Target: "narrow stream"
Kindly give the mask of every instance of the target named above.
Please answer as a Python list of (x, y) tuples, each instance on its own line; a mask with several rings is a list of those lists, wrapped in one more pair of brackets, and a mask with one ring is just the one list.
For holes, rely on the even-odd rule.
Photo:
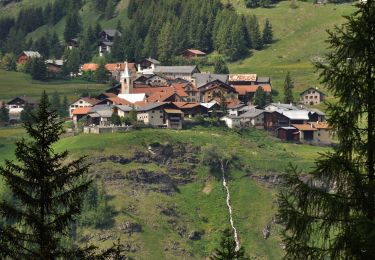
[(235, 228), (233, 219), (232, 214), (232, 208), (230, 202), (230, 194), (228, 186), (228, 183), (225, 176), (225, 171), (224, 162), (221, 162), (221, 166), (223, 181), (223, 186), (225, 187), (227, 195), (226, 202), (228, 208), (230, 220), (230, 223), (234, 233), (234, 237), (236, 244), (235, 252), (236, 250), (237, 252), (240, 248), (240, 242), (238, 236), (237, 229)]

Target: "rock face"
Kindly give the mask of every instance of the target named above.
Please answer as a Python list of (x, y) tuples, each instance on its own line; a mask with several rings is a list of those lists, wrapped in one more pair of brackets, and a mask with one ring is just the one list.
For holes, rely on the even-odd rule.
[(158, 171), (150, 171), (140, 168), (128, 171), (129, 172), (116, 171), (96, 173), (98, 175), (104, 178), (104, 180), (113, 182), (118, 181), (128, 181), (137, 188), (141, 188), (147, 191), (155, 191), (170, 195), (174, 193), (179, 192), (178, 185), (185, 185), (194, 181), (196, 177), (195, 166), (199, 161), (197, 154), (199, 154), (199, 149), (189, 144), (180, 143), (163, 145), (158, 143), (153, 143), (148, 146), (148, 148), (143, 151), (136, 151), (131, 158), (127, 158), (117, 155), (113, 155), (106, 157), (97, 157), (92, 160), (92, 164), (98, 164), (109, 161), (117, 164), (126, 165), (132, 162), (136, 162), (142, 164), (155, 163), (164, 170)]
[(189, 239), (194, 241), (199, 240), (200, 240), (203, 235), (203, 232), (201, 231), (192, 231), (189, 235), (188, 237)]
[(132, 223), (127, 221), (127, 222), (122, 223), (118, 228), (125, 233), (129, 233), (130, 234), (135, 233), (139, 233), (143, 231), (141, 225), (137, 223)]

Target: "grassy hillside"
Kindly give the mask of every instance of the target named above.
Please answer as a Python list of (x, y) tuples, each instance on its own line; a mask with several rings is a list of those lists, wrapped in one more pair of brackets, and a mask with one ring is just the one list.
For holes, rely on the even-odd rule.
[(255, 51), (251, 57), (242, 61), (234, 63), (229, 66), (231, 72), (241, 73), (252, 72), (265, 76), (271, 76), (273, 81), (273, 86), (280, 91), (282, 97), (282, 88), (286, 73), (290, 71), (292, 77), (295, 82), (295, 97), (299, 98), (298, 94), (308, 86), (319, 86), (318, 76), (310, 60), (315, 57), (322, 57), (327, 51), (327, 44), (325, 41), (328, 36), (326, 29), (332, 29), (335, 25), (339, 25), (344, 22), (343, 15), (348, 15), (354, 11), (354, 7), (350, 4), (339, 4), (315, 5), (308, 2), (297, 2), (298, 8), (292, 10), (289, 6), (291, 1), (283, 1), (272, 8), (263, 8), (249, 9), (245, 8), (243, 1), (232, 1), (239, 13), (247, 14), (253, 14), (257, 16), (262, 27), (266, 18), (268, 17), (273, 27), (275, 42), (263, 51)]
[[(242, 244), (250, 256), (260, 259), (281, 259), (282, 251), (278, 225), (272, 223), (272, 233), (269, 239), (263, 239), (262, 230), (272, 219), (275, 213), (275, 186), (268, 182), (262, 180), (268, 177), (274, 178), (276, 172), (283, 172), (290, 161), (307, 170), (313, 166), (313, 161), (319, 153), (328, 149), (318, 147), (283, 143), (259, 131), (249, 131), (240, 134), (226, 129), (211, 129), (197, 128), (182, 131), (147, 129), (133, 132), (103, 135), (81, 135), (62, 139), (55, 147), (57, 151), (68, 149), (72, 158), (85, 154), (89, 155), (89, 160), (96, 165), (91, 167), (90, 174), (99, 180), (104, 179), (110, 198), (110, 204), (115, 210), (113, 225), (103, 229), (84, 228), (79, 230), (80, 240), (109, 247), (119, 236), (123, 243), (129, 246), (130, 255), (137, 259), (203, 259), (218, 245), (220, 233), (229, 223), (225, 201), (225, 196), (220, 180), (209, 174), (207, 167), (198, 162), (202, 159), (200, 148), (208, 144), (215, 144), (220, 148), (233, 151), (239, 158), (238, 167), (232, 170), (229, 184), (234, 212), (234, 218)], [(13, 141), (19, 139), (24, 133), (19, 129), (0, 129), (0, 162), (5, 158), (13, 158)], [(148, 160), (148, 145), (156, 142), (165, 147), (169, 144), (168, 155), (162, 156), (157, 160)], [(180, 183), (175, 187), (156, 181), (165, 174), (172, 176), (179, 176)], [(139, 224), (142, 228), (142, 232), (127, 233), (121, 228), (126, 222)], [(138, 177), (137, 181), (131, 181), (125, 176), (137, 176), (141, 170), (151, 173), (150, 178), (156, 178), (151, 181)], [(199, 231), (202, 235), (201, 239), (194, 241), (188, 238), (193, 231)], [(178, 174), (184, 171), (191, 172), (184, 177)], [(136, 153), (138, 157), (127, 163), (127, 159), (134, 158)], [(182, 152), (179, 157), (175, 158), (176, 152)], [(164, 191), (169, 189), (173, 189), (172, 194)], [(191, 163), (188, 158), (195, 158)]]
[(95, 93), (99, 93), (103, 91), (106, 87), (105, 85), (89, 83), (82, 81), (78, 80), (66, 81), (56, 81), (46, 82), (36, 81), (32, 80), (30, 75), (22, 73), (15, 72), (11, 72), (0, 70), (0, 100), (7, 100), (17, 96), (23, 95), (30, 96), (35, 98), (39, 98), (44, 89), (48, 93), (52, 93), (55, 91), (59, 92), (62, 95), (60, 96), (67, 95), (70, 101), (80, 96), (80, 94), (84, 92)]

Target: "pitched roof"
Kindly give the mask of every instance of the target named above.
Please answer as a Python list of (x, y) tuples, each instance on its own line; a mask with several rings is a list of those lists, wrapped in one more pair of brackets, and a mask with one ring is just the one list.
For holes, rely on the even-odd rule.
[(26, 96), (18, 96), (14, 98), (8, 102), (7, 103), (7, 104), (11, 104), (14, 100), (19, 99), (23, 100), (26, 103), (33, 105), (37, 104), (37, 103), (33, 98)]
[(241, 118), (252, 118), (256, 117), (264, 112), (264, 110), (254, 108), (252, 109), (251, 109), (244, 113), (239, 116)]
[(21, 55), (24, 54), (28, 57), (31, 58), (38, 58), (42, 57), (40, 53), (36, 51), (23, 51), (21, 54)]
[(89, 113), (90, 111), (91, 113), (91, 107), (78, 107), (80, 108), (75, 108), (72, 113), (72, 115), (85, 115)]
[(124, 105), (116, 105), (115, 107), (122, 111), (127, 112), (129, 112), (133, 110), (133, 107), (132, 106)]
[(192, 74), (197, 68), (197, 66), (157, 66), (154, 71), (156, 73), (171, 73)]
[(116, 96), (117, 97), (111, 97), (106, 99), (108, 100), (114, 104), (115, 105), (131, 105), (132, 103), (127, 100), (124, 99)]
[(313, 90), (321, 94), (321, 95), (325, 95), (326, 94), (316, 88), (312, 87), (309, 87), (309, 88), (300, 93), (300, 95), (304, 95), (307, 91), (312, 90)]
[(117, 95), (113, 93), (109, 93), (105, 92), (103, 93), (102, 93), (96, 97), (100, 97), (98, 96), (103, 95), (109, 98), (112, 97), (117, 97)]
[(44, 62), (47, 64), (51, 64), (59, 66), (63, 66), (64, 62), (64, 61), (60, 59), (61, 60), (57, 60), (49, 59)]
[(216, 80), (212, 81), (204, 85), (199, 88), (199, 91), (204, 92), (210, 89), (214, 88), (218, 86), (225, 87), (223, 88), (229, 89), (234, 92), (235, 92), (235, 88), (233, 86), (221, 81), (222, 80)]
[(226, 74), (222, 74), (204, 73), (196, 73), (192, 75), (195, 80), (195, 84), (197, 88), (199, 88), (204, 85), (210, 82), (215, 80), (219, 80), (225, 83), (228, 83), (228, 75)]
[(325, 114), (325, 113), (318, 109), (314, 108), (310, 108), (306, 109), (321, 116), (324, 116)]
[(257, 74), (229, 74), (229, 80), (230, 82), (241, 81), (256, 82), (257, 78)]
[(309, 111), (305, 110), (276, 110), (276, 112), (285, 116), (291, 120), (309, 120)]
[(86, 102), (92, 104), (90, 105), (94, 105), (98, 103), (99, 102), (101, 101), (95, 98), (87, 97), (83, 97), (78, 99), (75, 101), (75, 102), (82, 99), (83, 100)]
[(113, 44), (113, 42), (109, 41), (103, 41), (99, 44), (101, 45), (112, 46)]
[[(270, 103), (270, 104), (266, 106), (266, 110), (272, 111), (280, 109), (281, 110), (298, 110), (300, 109), (292, 104), (275, 103)], [(276, 108), (272, 108), (272, 106), (274, 107)]]
[(186, 50), (182, 53), (189, 52), (190, 52), (196, 55), (206, 55), (208, 54), (200, 50), (196, 49), (188, 49)]
[(166, 102), (157, 102), (153, 103), (149, 103), (145, 105), (140, 107), (137, 111), (144, 112), (155, 109), (168, 103)]
[[(109, 63), (105, 65), (106, 70), (111, 71), (109, 72), (121, 71), (121, 72), (125, 70), (125, 63), (121, 62), (123, 63)], [(135, 63), (128, 63), (128, 68), (131, 70), (136, 70)]]
[(259, 77), (258, 75), (257, 79), (257, 83), (270, 83), (271, 80), (270, 77)]
[(161, 62), (157, 60), (152, 58), (147, 58), (143, 59), (146, 60), (154, 64), (159, 65), (160, 63)]
[(122, 35), (121, 32), (116, 29), (106, 29), (101, 32), (103, 32), (107, 34), (108, 36), (113, 37), (117, 34), (116, 33), (120, 36)]
[(309, 124), (292, 124), (292, 126), (301, 131), (317, 131), (317, 129), (311, 126), (313, 125)]
[(271, 88), (270, 85), (265, 85), (261, 86), (257, 85), (233, 85), (237, 92), (241, 95), (246, 95), (246, 93), (255, 93), (259, 87), (262, 87), (264, 91), (269, 93), (271, 92)]
[(95, 63), (85, 63), (84, 65), (83, 63), (81, 70), (84, 71), (96, 71), (98, 69), (99, 65)]

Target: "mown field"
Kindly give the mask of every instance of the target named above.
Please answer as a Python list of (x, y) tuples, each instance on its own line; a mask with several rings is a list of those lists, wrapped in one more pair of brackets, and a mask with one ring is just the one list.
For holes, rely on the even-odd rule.
[[(291, 161), (305, 171), (310, 171), (319, 152), (328, 151), (328, 148), (283, 143), (261, 131), (249, 131), (240, 133), (222, 128), (197, 128), (180, 131), (148, 129), (125, 133), (97, 135), (81, 135), (64, 138), (56, 144), (55, 151), (70, 150), (72, 159), (85, 154), (94, 162), (91, 172), (100, 180), (104, 178), (110, 199), (109, 203), (114, 209), (114, 224), (103, 229), (85, 228), (79, 230), (80, 237), (95, 236), (89, 241), (104, 247), (110, 245), (120, 237), (123, 243), (130, 243), (138, 250), (129, 254), (136, 259), (203, 259), (218, 245), (220, 233), (229, 223), (225, 199), (225, 194), (220, 181), (210, 174), (207, 167), (198, 162), (194, 166), (195, 180), (185, 185), (178, 185), (178, 192), (169, 195), (153, 189), (155, 185), (138, 186), (133, 183), (118, 181), (107, 178), (109, 174), (133, 171), (141, 168), (156, 174), (169, 171), (169, 167), (191, 167), (187, 165), (166, 165), (154, 162), (144, 163), (134, 161), (126, 164), (121, 164), (111, 161), (97, 161), (97, 158), (109, 158), (114, 155), (129, 159), (136, 152), (146, 152), (149, 144), (155, 143), (175, 145), (182, 144), (198, 149), (196, 156), (200, 161), (203, 156), (199, 148), (214, 143), (218, 148), (235, 153), (238, 157), (239, 168), (232, 169), (230, 175), (230, 188), (234, 213), (234, 218), (242, 244), (250, 256), (258, 256), (258, 259), (280, 259), (283, 253), (279, 233), (280, 226), (273, 224), (270, 239), (263, 239), (262, 230), (274, 217), (276, 209), (275, 198), (277, 187), (260, 180), (254, 176), (272, 176), (276, 173), (283, 174)], [(0, 162), (7, 158), (13, 159), (14, 141), (25, 135), (22, 129), (14, 129), (0, 129)], [(142, 225), (142, 232), (126, 235), (119, 228), (123, 222), (134, 222)], [(204, 234), (200, 240), (194, 241), (187, 238), (189, 233), (198, 230)], [(161, 214), (161, 209), (172, 208), (177, 216)], [(182, 236), (175, 228), (183, 227), (187, 232)], [(109, 239), (98, 239), (99, 234), (109, 234)]]
[(39, 99), (41, 93), (45, 90), (49, 95), (55, 91), (59, 92), (61, 96), (66, 95), (70, 101), (72, 101), (80, 96), (83, 92), (88, 92), (92, 94), (96, 93), (100, 93), (108, 87), (106, 85), (91, 83), (86, 82), (81, 80), (53, 80), (45, 82), (38, 81), (32, 80), (30, 75), (24, 73), (14, 72), (5, 71), (0, 69), (0, 100), (8, 100), (17, 96), (21, 96), (25, 95)]

